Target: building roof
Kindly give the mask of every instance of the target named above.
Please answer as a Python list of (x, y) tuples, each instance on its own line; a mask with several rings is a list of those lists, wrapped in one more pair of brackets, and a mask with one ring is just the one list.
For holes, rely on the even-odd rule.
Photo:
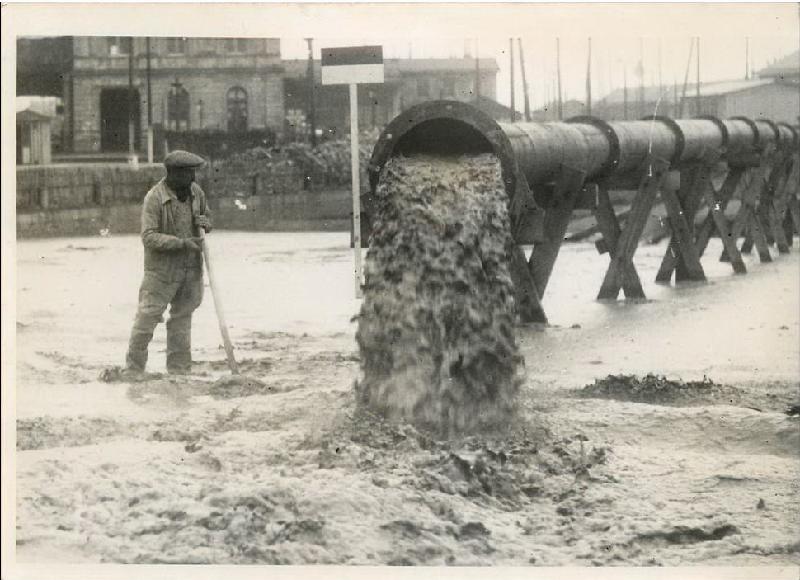
[[(436, 73), (456, 73), (473, 72), (477, 66), (474, 58), (440, 58), (436, 59), (384, 59), (385, 78), (395, 78), (407, 74)], [(291, 79), (301, 79), (307, 75), (308, 59), (282, 60), (285, 70), (285, 77)], [(495, 58), (480, 58), (479, 67), (482, 72), (496, 73), (499, 69)], [(320, 61), (314, 60), (315, 79), (320, 79)]]
[(782, 79), (788, 77), (800, 77), (800, 50), (785, 56), (758, 72), (759, 77), (765, 78), (766, 77), (773, 78), (777, 77)]
[[(774, 79), (753, 79), (747, 80), (719, 81), (700, 84), (700, 97), (706, 97), (734, 93), (774, 83)], [(674, 86), (665, 85), (664, 87), (652, 86), (644, 87), (644, 102), (655, 102), (660, 97), (666, 100), (673, 100)], [(606, 104), (622, 103), (625, 99), (624, 94), (624, 89), (616, 89), (599, 101)], [(639, 86), (629, 86), (627, 98), (629, 102), (639, 101), (640, 90)], [(696, 84), (688, 84), (686, 92), (687, 98), (694, 98), (696, 94)], [(682, 93), (682, 85), (677, 88)]]
[(61, 104), (61, 99), (57, 97), (34, 95), (28, 96), (15, 96), (15, 109), (17, 113), (27, 110), (31, 111), (46, 117), (52, 117), (56, 115), (57, 106)]
[(26, 110), (16, 111), (16, 122), (48, 122), (52, 119), (50, 117), (29, 109), (24, 109)]

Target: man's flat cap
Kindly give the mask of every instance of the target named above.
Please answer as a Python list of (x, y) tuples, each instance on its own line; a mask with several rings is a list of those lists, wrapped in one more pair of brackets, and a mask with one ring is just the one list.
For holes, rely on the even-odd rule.
[(195, 168), (203, 166), (205, 164), (205, 160), (201, 157), (192, 153), (182, 150), (174, 150), (167, 155), (164, 160), (164, 166), (167, 168)]

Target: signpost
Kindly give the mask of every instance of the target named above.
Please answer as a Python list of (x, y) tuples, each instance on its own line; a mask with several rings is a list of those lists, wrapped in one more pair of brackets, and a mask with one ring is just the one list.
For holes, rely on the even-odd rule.
[(353, 239), (355, 263), (355, 286), (356, 298), (362, 298), (361, 285), (362, 277), (361, 246), (359, 142), (357, 84), (375, 84), (384, 82), (384, 71), (382, 46), (361, 46), (357, 47), (323, 48), (321, 58), (321, 79), (323, 85), (349, 84), (350, 114), (352, 194), (353, 200)]

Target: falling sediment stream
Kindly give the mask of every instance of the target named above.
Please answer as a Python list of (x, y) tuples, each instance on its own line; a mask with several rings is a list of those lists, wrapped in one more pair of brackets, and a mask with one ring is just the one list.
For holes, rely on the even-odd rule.
[(365, 265), (364, 296), (357, 333), (363, 377), (356, 387), (359, 403), (392, 419), (407, 421), (420, 427), (448, 434), (504, 425), (514, 416), (523, 364), (514, 336), (514, 307), (513, 288), (507, 261), (513, 243), (499, 161), (491, 154), (453, 158), (422, 156), (392, 158), (384, 168), (376, 194), (376, 218)]

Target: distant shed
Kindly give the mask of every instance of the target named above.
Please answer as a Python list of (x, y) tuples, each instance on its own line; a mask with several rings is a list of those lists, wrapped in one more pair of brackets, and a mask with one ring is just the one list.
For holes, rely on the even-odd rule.
[[(701, 85), (699, 111), (703, 114), (715, 115), (721, 118), (729, 118), (735, 116), (744, 116), (754, 119), (768, 119), (777, 122), (785, 122), (795, 125), (800, 123), (800, 85), (784, 82), (775, 82), (763, 79), (732, 83), (724, 83)], [(687, 97), (687, 111), (696, 111), (696, 96), (690, 93)]]
[(16, 111), (16, 163), (22, 165), (42, 165), (51, 163), (51, 126), (52, 118), (39, 112), (28, 109)]

